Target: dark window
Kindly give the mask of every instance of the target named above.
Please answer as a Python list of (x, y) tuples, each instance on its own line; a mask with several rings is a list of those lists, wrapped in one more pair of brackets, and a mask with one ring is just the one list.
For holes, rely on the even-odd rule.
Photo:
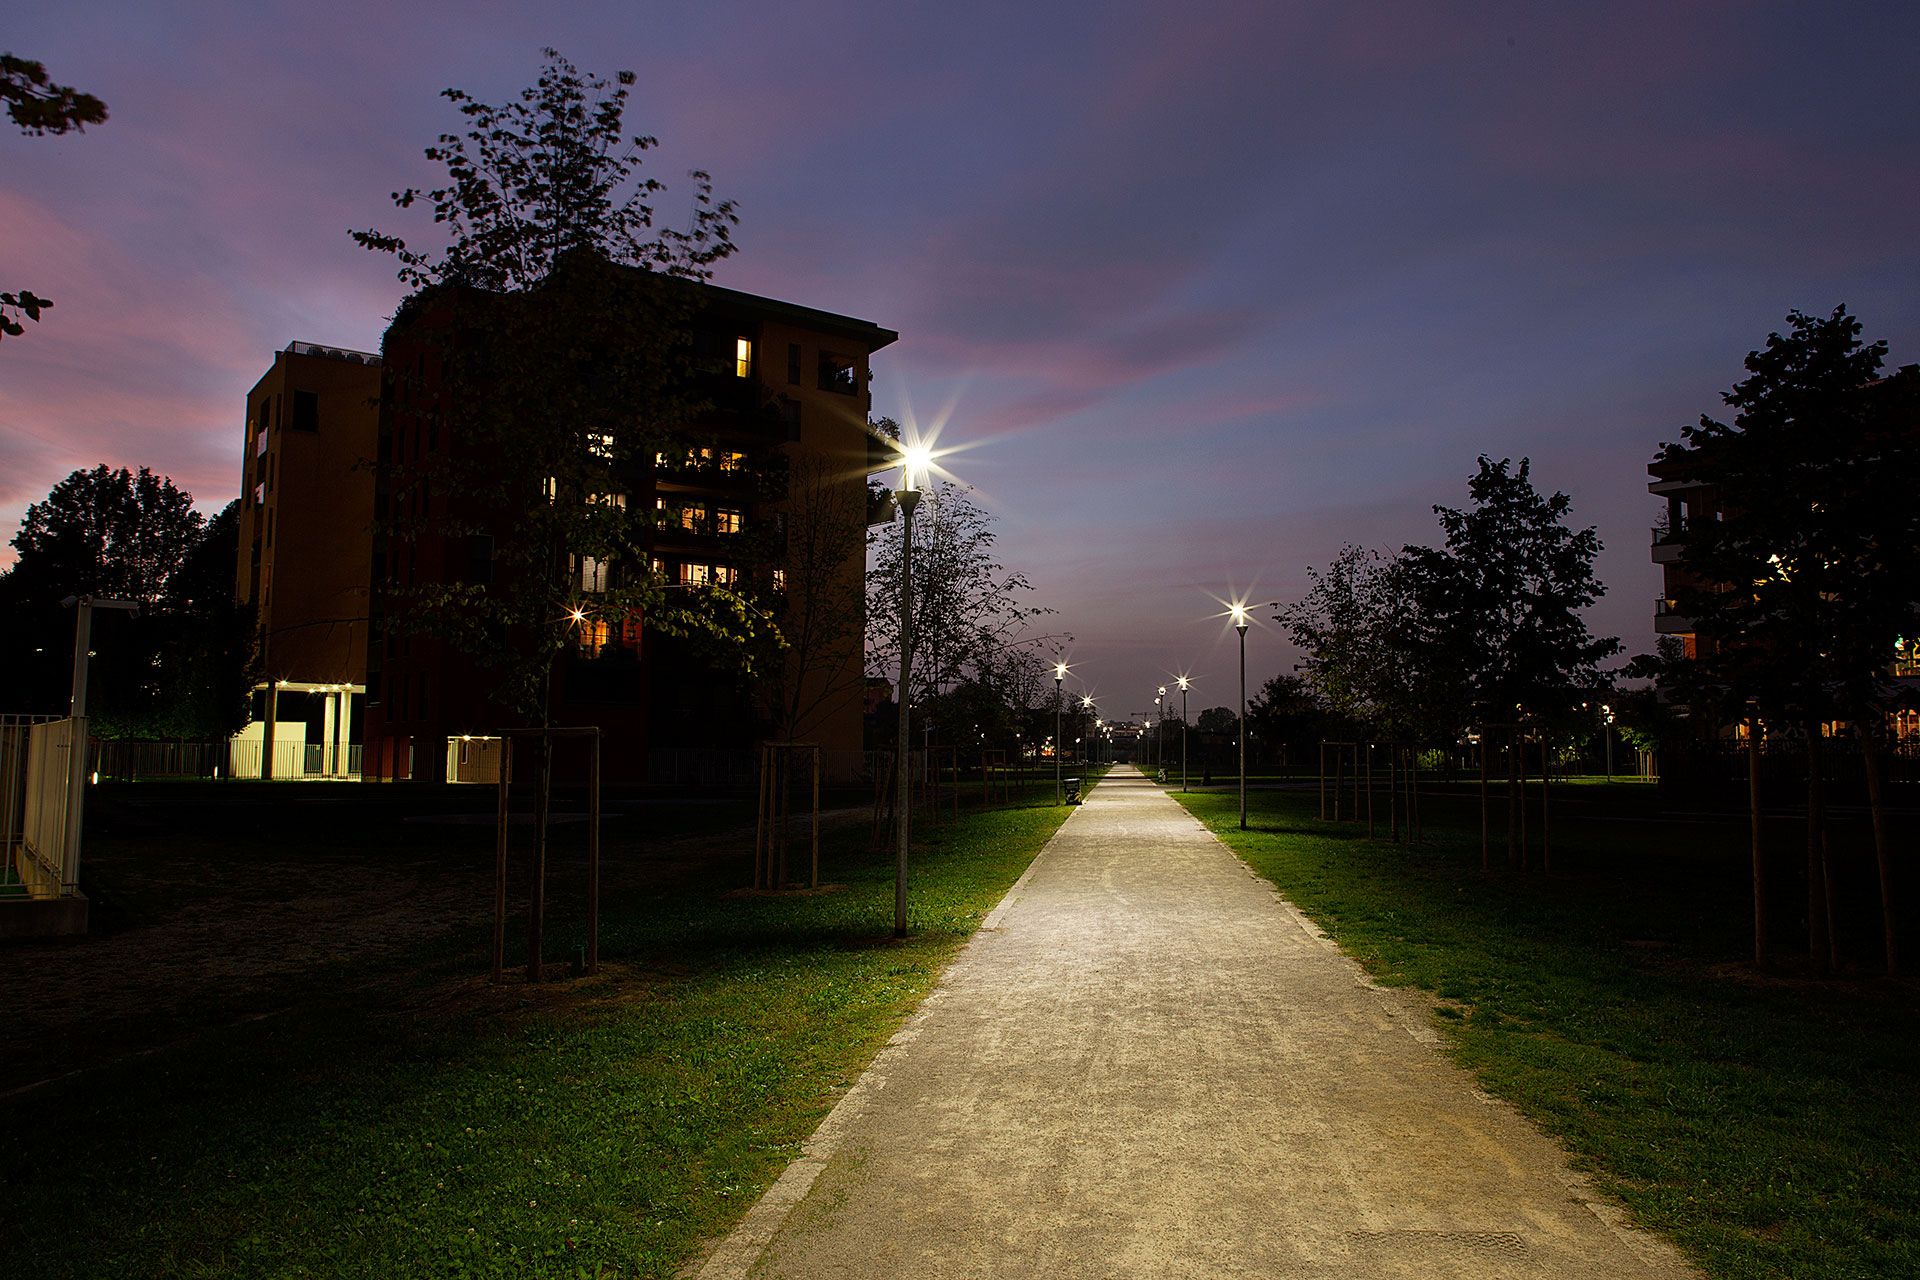
[(858, 361), (853, 358), (822, 351), (818, 363), (818, 389), (854, 396), (859, 390)]
[(782, 396), (779, 402), (780, 419), (785, 429), (785, 438), (790, 441), (798, 441), (801, 437), (801, 405), (799, 401)]
[(788, 348), (787, 371), (787, 380), (789, 384), (799, 385), (801, 381), (801, 372), (802, 362), (800, 345), (796, 343), (789, 343)]
[(318, 396), (316, 392), (295, 390), (292, 394), (291, 416), (290, 429), (300, 431), (315, 432), (319, 430)]

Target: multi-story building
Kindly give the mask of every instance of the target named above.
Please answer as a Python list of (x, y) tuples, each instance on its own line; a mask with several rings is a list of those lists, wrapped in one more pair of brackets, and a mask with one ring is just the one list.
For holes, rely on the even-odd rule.
[[(582, 617), (553, 670), (547, 712), (555, 725), (598, 725), (603, 731), (603, 766), (610, 778), (639, 781), (671, 751), (676, 771), (688, 753), (740, 749), (772, 733), (823, 746), (831, 760), (857, 759), (862, 742), (866, 477), (890, 462), (868, 431), (868, 357), (898, 335), (865, 321), (708, 285), (687, 285), (693, 294), (692, 396), (706, 406), (652, 456), (618, 474), (614, 491), (587, 498), (660, 513), (638, 552), (674, 589), (752, 588), (795, 644), (785, 654), (784, 716), (758, 691), (708, 665), (697, 641), (658, 634), (639, 617)], [(458, 307), (484, 313), (492, 299), (455, 296), (437, 321), (427, 312), (399, 321), (388, 336), (372, 510), (372, 631), (368, 633), (365, 773), (368, 778), (482, 780), (497, 776), (500, 731), (510, 718), (491, 694), (500, 672), (409, 614), (399, 597), (426, 584), (490, 584), (506, 512), (480, 510), (441, 479), (454, 467), (512, 468), (526, 464), (515, 457), (465, 454), (451, 395), (487, 395), (485, 371), (454, 386), (444, 371), (445, 336), (425, 326), (458, 323)], [(565, 567), (576, 596), (589, 599), (611, 586), (608, 565), (570, 554)], [(807, 647), (800, 617), (832, 619)]]
[(260, 674), (252, 722), (235, 740), (232, 760), (237, 777), (349, 777), (357, 775), (368, 631), (368, 572), (372, 543), (373, 456), (378, 430), (381, 369), (378, 355), (295, 341), (275, 355), (273, 365), (247, 395), (236, 596), (255, 607)]

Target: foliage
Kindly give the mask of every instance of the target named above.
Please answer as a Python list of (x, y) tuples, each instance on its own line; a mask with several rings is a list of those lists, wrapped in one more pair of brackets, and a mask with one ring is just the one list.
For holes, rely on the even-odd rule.
[(865, 616), (854, 582), (863, 571), (868, 487), (855, 482), (826, 458), (796, 452), (786, 468), (787, 493), (784, 552), (785, 589), (776, 607), (777, 633), (787, 646), (785, 659), (766, 663), (768, 693), (777, 723), (791, 740), (806, 736), (817, 715), (857, 696), (864, 687), (863, 649)]
[[(1618, 639), (1592, 637), (1581, 611), (1605, 593), (1592, 568), (1601, 545), (1593, 528), (1575, 531), (1565, 524), (1572, 503), (1563, 492), (1544, 498), (1533, 487), (1527, 458), (1514, 471), (1508, 458), (1495, 463), (1483, 455), (1469, 486), (1473, 507), (1459, 510), (1434, 507), (1447, 540), (1443, 549), (1408, 546), (1403, 552), (1413, 605), (1411, 646), (1417, 670), (1430, 674), (1419, 707), (1429, 727), (1448, 728), (1469, 718), (1502, 719), (1519, 712), (1551, 719), (1567, 716), (1601, 684), (1598, 663), (1621, 650)], [(1481, 704), (1480, 717), (1472, 717), (1472, 703)]]
[(84, 125), (105, 123), (107, 116), (106, 105), (95, 96), (52, 82), (43, 63), (0, 53), (0, 100), (5, 102), (9, 118), (27, 135), (64, 134), (69, 131), (84, 132)]
[(635, 75), (623, 70), (611, 95), (608, 82), (582, 73), (549, 47), (546, 68), (518, 100), (494, 107), (454, 87), (441, 92), (471, 124), (465, 135), (446, 134), (425, 156), (446, 168), (447, 185), (425, 193), (410, 187), (392, 195), (396, 207), (408, 209), (420, 198), (432, 201), (435, 225), (445, 224), (452, 240), (437, 258), (410, 248), (398, 237), (371, 230), (351, 233), (361, 246), (397, 257), (400, 280), (418, 290), (437, 284), (458, 284), (500, 292), (520, 292), (540, 286), (570, 256), (584, 251), (615, 262), (693, 279), (708, 279), (711, 265), (734, 252), (730, 229), (738, 222), (733, 201), (713, 202), (710, 176), (697, 170), (693, 223), (687, 231), (654, 227), (651, 199), (666, 188), (656, 178), (634, 179), (641, 153), (657, 145), (656, 138), (623, 134), (623, 113)]
[(1347, 544), (1324, 572), (1308, 568), (1311, 586), (1306, 596), (1275, 615), (1303, 654), (1301, 692), (1310, 691), (1329, 713), (1355, 724), (1390, 733), (1415, 732), (1421, 717), (1416, 695), (1414, 656), (1410, 650), (1408, 627), (1415, 609), (1405, 561)]
[[(549, 713), (555, 662), (565, 654), (600, 649), (608, 662), (632, 658), (618, 639), (644, 622), (656, 634), (701, 638), (716, 661), (751, 671), (765, 647), (767, 615), (746, 591), (724, 586), (670, 592), (641, 550), (658, 514), (627, 500), (642, 474), (705, 407), (692, 361), (698, 283), (732, 250), (733, 206), (712, 203), (703, 174), (690, 231), (654, 228), (648, 200), (661, 186), (633, 175), (650, 137), (623, 143), (622, 118), (632, 74), (622, 72), (615, 92), (547, 49), (548, 68), (516, 102), (494, 108), (452, 88), (444, 93), (472, 123), (464, 138), (446, 134), (426, 155), (447, 168), (447, 185), (427, 194), (452, 241), (437, 259), (379, 231), (353, 233), (359, 244), (397, 257), (400, 279), (419, 290), (401, 306), (383, 349), (393, 376), (397, 429), (448, 440), (448, 449), (416, 461), (389, 460), (390, 501), (383, 531), (402, 544), (432, 528), (449, 539), (491, 540), (486, 573), (391, 587), (384, 626), (437, 635), (497, 672), (496, 700), (523, 720), (542, 724)], [(405, 209), (421, 194), (409, 188), (392, 198)], [(603, 627), (610, 642), (600, 647), (587, 634)]]
[(8, 710), (60, 710), (67, 702), (75, 615), (59, 602), (75, 594), (134, 601), (142, 607), (137, 619), (111, 610), (94, 613), (95, 652), (89, 680), (89, 709), (96, 731), (109, 736), (221, 737), (244, 723), (248, 665), (246, 612), (233, 603), (233, 577), (237, 551), (237, 504), (231, 504), (210, 522), (192, 508), (192, 496), (143, 467), (137, 474), (104, 466), (73, 472), (27, 511), (13, 540), (19, 559), (0, 580), (0, 603), (9, 619), (2, 689)]
[(1315, 689), (1304, 677), (1282, 674), (1269, 678), (1248, 702), (1248, 717), (1250, 734), (1269, 748), (1289, 747), (1305, 751), (1330, 735), (1330, 713)]
[[(913, 675), (921, 692), (912, 696), (929, 699), (965, 680), (1006, 690), (1009, 705), (1018, 708), (1037, 691), (1030, 677), (1035, 674), (1033, 648), (1056, 638), (1027, 634), (1029, 623), (1053, 610), (1023, 603), (1032, 586), (1023, 573), (1008, 570), (995, 560), (991, 517), (972, 502), (970, 489), (945, 482), (924, 495), (916, 515), (913, 555)], [(903, 520), (897, 520), (868, 532), (873, 564), (867, 575), (867, 659), (869, 670), (881, 675), (898, 669)]]
[(1749, 374), (1722, 397), (1737, 412), (1731, 425), (1704, 416), (1659, 455), (1662, 464), (1699, 473), (1717, 488), (1718, 518), (1694, 519), (1684, 531), (1687, 570), (1696, 584), (1677, 591), (1679, 610), (1694, 620), (1700, 640), (1695, 661), (1667, 662), (1663, 673), (1685, 699), (1734, 719), (1749, 699), (1765, 714), (1798, 721), (1826, 718), (1890, 700), (1896, 687), (1886, 673), (1899, 640), (1920, 634), (1920, 514), (1910, 497), (1920, 478), (1920, 431), (1915, 430), (1918, 371), (1876, 384), (1887, 344), (1860, 342), (1860, 323), (1841, 307), (1824, 319), (1791, 312), (1789, 335), (1774, 334), (1744, 362)]
[[(28, 136), (59, 135), (70, 131), (84, 132), (84, 125), (105, 123), (108, 114), (104, 103), (96, 97), (52, 82), (42, 63), (0, 53), (0, 101), (5, 101), (9, 118)], [(30, 289), (0, 293), (0, 338), (25, 334), (18, 317), (38, 322), (41, 312), (54, 306), (51, 300), (34, 294)]]

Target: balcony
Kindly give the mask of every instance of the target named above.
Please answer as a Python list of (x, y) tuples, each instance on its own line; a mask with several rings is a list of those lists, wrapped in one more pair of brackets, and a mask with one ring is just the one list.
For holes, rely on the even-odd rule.
[(1695, 630), (1694, 620), (1679, 613), (1677, 601), (1664, 597), (1656, 599), (1654, 626), (1656, 634), (1664, 635), (1675, 634), (1692, 634)]
[(1663, 525), (1652, 526), (1652, 538), (1651, 561), (1656, 564), (1668, 564), (1680, 561), (1684, 555), (1684, 537)]

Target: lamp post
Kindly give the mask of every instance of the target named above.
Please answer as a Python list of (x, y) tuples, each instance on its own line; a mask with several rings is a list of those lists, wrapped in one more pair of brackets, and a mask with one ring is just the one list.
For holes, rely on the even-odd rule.
[(1187, 745), (1187, 695), (1190, 685), (1189, 677), (1182, 675), (1177, 678), (1177, 684), (1181, 692), (1182, 708), (1181, 749), (1182, 771), (1182, 791), (1186, 792), (1188, 788)]
[(1061, 755), (1063, 750), (1061, 712), (1062, 684), (1068, 665), (1057, 661), (1055, 667), (1056, 693), (1056, 730), (1053, 744), (1054, 748), (1056, 783), (1056, 807), (1063, 803), (1063, 792), (1061, 776)]
[(1158, 686), (1155, 702), (1156, 708), (1156, 752), (1160, 774), (1164, 777), (1165, 770), (1164, 753), (1164, 721), (1170, 704), (1167, 698), (1167, 686)]
[(897, 843), (894, 936), (902, 939), (907, 933), (907, 872), (910, 834), (909, 697), (913, 598), (911, 566), (913, 516), (921, 495), (913, 485), (915, 464), (924, 469), (928, 459), (924, 449), (908, 449), (902, 456), (902, 489), (897, 498), (903, 515), (900, 639), (900, 675), (898, 693), (897, 770)]
[(1081, 702), (1082, 735), (1077, 741), (1090, 744), (1082, 747), (1082, 763), (1085, 767), (1093, 762), (1087, 753), (1094, 734), (1090, 733), (1091, 712), (1094, 706), (1094, 702), (1090, 695), (1083, 695)]
[(1232, 607), (1233, 624), (1239, 635), (1240, 664), (1239, 739), (1239, 823), (1242, 830), (1246, 829), (1246, 704), (1245, 639), (1249, 623), (1244, 605), (1237, 604)]

